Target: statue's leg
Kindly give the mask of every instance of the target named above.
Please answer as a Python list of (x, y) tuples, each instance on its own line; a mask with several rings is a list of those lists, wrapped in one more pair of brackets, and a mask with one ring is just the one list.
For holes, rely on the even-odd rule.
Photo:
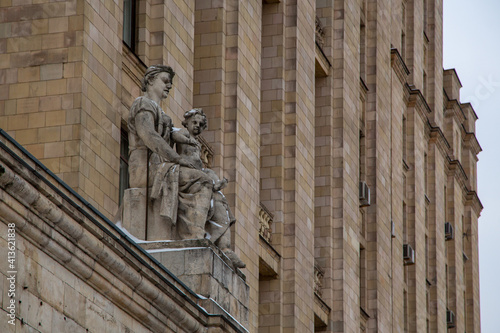
[[(234, 221), (235, 218), (231, 219), (232, 215), (226, 200), (220, 192), (214, 192), (212, 196), (212, 211), (211, 209), (212, 214), (209, 218), (209, 222), (206, 228), (207, 232), (211, 234), (211, 239), (216, 245), (220, 247), (220, 240), (222, 236)], [(228, 244), (226, 247), (230, 247), (230, 238)]]
[(202, 171), (195, 169), (181, 168), (179, 179), (179, 201), (177, 219), (177, 229), (181, 239), (200, 239), (205, 237), (205, 226), (209, 212), (212, 195), (212, 183)]
[(209, 230), (212, 230), (212, 239), (215, 245), (219, 247), (231, 261), (235, 267), (240, 268), (246, 267), (245, 263), (237, 256), (235, 252), (231, 250), (231, 234), (230, 227), (235, 221), (235, 219), (224, 196), (218, 192), (214, 192), (213, 197), (214, 206), (213, 209), (214, 213), (210, 219), (214, 222), (209, 224)]

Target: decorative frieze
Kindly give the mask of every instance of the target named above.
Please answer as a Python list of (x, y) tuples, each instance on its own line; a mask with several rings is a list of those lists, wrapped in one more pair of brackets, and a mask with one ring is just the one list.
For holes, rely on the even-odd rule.
[(316, 16), (315, 25), (316, 26), (315, 33), (315, 38), (316, 42), (320, 48), (323, 48), (324, 43), (325, 33), (322, 26), (320, 19)]
[(323, 270), (319, 265), (315, 264), (314, 267), (314, 293), (320, 297), (322, 296), (322, 283), (324, 275), (324, 271)]
[(273, 216), (268, 210), (262, 203), (260, 203), (259, 220), (259, 234), (269, 243), (271, 243), (272, 230)]

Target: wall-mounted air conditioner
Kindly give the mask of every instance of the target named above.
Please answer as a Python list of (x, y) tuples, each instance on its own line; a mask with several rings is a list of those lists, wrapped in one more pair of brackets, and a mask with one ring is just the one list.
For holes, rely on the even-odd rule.
[(445, 222), (445, 240), (452, 240), (454, 237), (454, 230), (452, 224), (449, 222)]
[(359, 193), (360, 207), (370, 206), (370, 190), (367, 184), (363, 181), (359, 183)]
[(415, 263), (415, 254), (413, 248), (408, 244), (404, 244), (403, 247), (403, 257), (405, 265), (411, 265)]
[(447, 324), (447, 328), (454, 328), (455, 326), (455, 316), (454, 312), (448, 309), (447, 310), (446, 316)]

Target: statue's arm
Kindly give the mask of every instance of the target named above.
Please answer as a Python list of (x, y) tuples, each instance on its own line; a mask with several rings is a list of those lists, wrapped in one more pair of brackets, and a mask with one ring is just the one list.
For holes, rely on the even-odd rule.
[(179, 163), (181, 158), (167, 142), (155, 131), (153, 113), (145, 111), (142, 111), (137, 113), (135, 117), (135, 125), (137, 133), (147, 147), (152, 151), (165, 158), (169, 161), (175, 163)]
[(188, 131), (184, 129), (180, 129), (182, 130), (173, 130), (171, 134), (171, 136), (172, 140), (176, 143), (194, 145), (192, 146), (197, 146), (198, 144), (197, 140), (191, 137), (190, 136)]

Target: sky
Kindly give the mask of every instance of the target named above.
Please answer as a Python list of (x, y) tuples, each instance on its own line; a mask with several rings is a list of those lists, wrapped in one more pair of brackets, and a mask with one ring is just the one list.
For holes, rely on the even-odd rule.
[(444, 0), (444, 69), (455, 68), (463, 86), (460, 93), (460, 102), (471, 102), (479, 118), (476, 124), (476, 136), (483, 150), (478, 156), (478, 195), (484, 207), (479, 220), (479, 243), (481, 322), (482, 333), (499, 332), (498, 311), (500, 296), (500, 252), (496, 245), (500, 243), (500, 214), (496, 211), (500, 205), (500, 150), (499, 146), (500, 120), (500, 0)]

